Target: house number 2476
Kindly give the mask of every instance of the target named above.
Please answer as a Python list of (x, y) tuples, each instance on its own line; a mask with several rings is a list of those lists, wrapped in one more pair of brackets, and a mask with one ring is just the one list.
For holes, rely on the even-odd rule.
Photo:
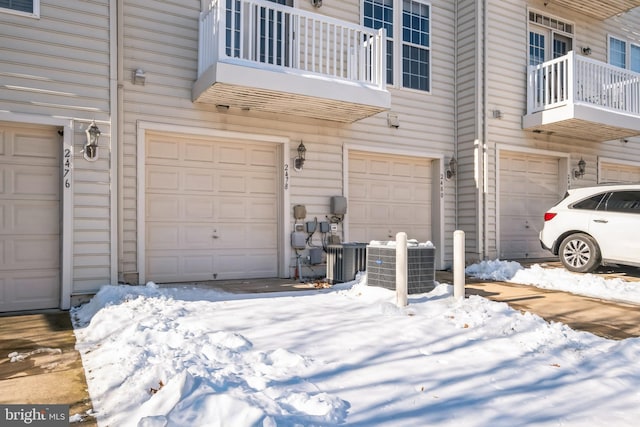
[(63, 168), (63, 172), (64, 188), (71, 188), (71, 169), (72, 171), (71, 159), (72, 157), (71, 150), (67, 148), (64, 151)]

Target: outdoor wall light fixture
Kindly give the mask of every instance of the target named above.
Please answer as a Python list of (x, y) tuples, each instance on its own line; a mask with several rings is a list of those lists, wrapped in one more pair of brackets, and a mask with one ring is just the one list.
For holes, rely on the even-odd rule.
[(311, 0), (311, 4), (315, 7), (318, 8), (322, 6), (322, 0)]
[(457, 161), (453, 156), (449, 161), (448, 166), (445, 172), (445, 176), (447, 180), (449, 180), (453, 178), (456, 174)]
[(592, 51), (590, 47), (587, 46), (582, 48), (582, 53), (587, 56), (591, 55)]
[(301, 171), (303, 168), (305, 160), (306, 152), (306, 148), (302, 142), (298, 145), (297, 151), (298, 155), (294, 160), (294, 169), (297, 171)]
[(573, 174), (575, 179), (581, 178), (584, 176), (586, 168), (586, 163), (581, 157), (581, 159), (578, 163), (578, 169), (574, 169)]
[(86, 141), (84, 145), (83, 154), (85, 159), (90, 161), (94, 161), (98, 159), (98, 142), (101, 132), (97, 126), (94, 119), (91, 124), (86, 130)]
[(133, 73), (132, 81), (134, 85), (140, 84), (138, 85), (145, 85), (146, 80), (146, 76), (145, 71), (139, 68), (134, 71), (133, 72)]

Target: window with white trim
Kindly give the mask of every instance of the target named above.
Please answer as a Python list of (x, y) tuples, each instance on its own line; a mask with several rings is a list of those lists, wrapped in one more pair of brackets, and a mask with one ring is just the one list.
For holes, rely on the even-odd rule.
[(550, 60), (566, 55), (572, 48), (573, 44), (574, 24), (564, 20), (530, 10), (528, 11), (529, 33), (528, 47), (529, 65), (537, 65)]
[(610, 36), (609, 35), (608, 46), (608, 60), (609, 64), (622, 68), (629, 69), (635, 72), (640, 72), (640, 45), (631, 43), (626, 40)]
[[(369, 28), (377, 29), (385, 28), (387, 33), (387, 83), (398, 86), (429, 92), (431, 87), (431, 5), (423, 0), (363, 0), (363, 25)], [(401, 56), (394, 55), (397, 51)]]
[(39, 12), (40, 0), (0, 0), (0, 11), (27, 15), (32, 16), (39, 16)]

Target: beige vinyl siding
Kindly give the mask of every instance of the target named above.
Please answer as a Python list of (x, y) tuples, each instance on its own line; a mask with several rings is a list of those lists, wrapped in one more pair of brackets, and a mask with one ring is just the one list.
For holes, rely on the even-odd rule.
[(38, 114), (64, 115), (61, 110), (68, 109), (66, 115), (77, 116), (85, 111), (97, 116), (108, 111), (109, 68), (108, 63), (109, 34), (108, 29), (108, 1), (68, 3), (62, 0), (42, 1), (40, 20), (0, 12), (0, 54), (3, 64), (1, 73), (3, 84), (0, 88), (0, 110)]
[[(112, 209), (110, 202), (111, 192), (110, 165), (111, 159), (107, 144), (103, 145), (102, 138), (107, 139), (111, 131), (107, 124), (97, 123), (102, 133), (99, 145), (99, 159), (91, 163), (84, 159), (82, 151), (86, 136), (84, 132), (76, 135), (74, 167), (73, 175), (74, 201), (73, 214), (74, 218), (73, 227), (74, 242), (73, 247), (73, 264), (74, 292), (81, 293), (88, 293), (97, 291), (101, 286), (109, 283), (111, 264), (111, 229), (110, 225)], [(81, 123), (82, 130), (91, 123)]]
[[(114, 189), (112, 178), (116, 172), (111, 170), (110, 89), (110, 62), (109, 0), (99, 0), (88, 2), (70, 2), (63, 0), (41, 1), (41, 13), (38, 19), (0, 12), (0, 55), (2, 62), (0, 73), (0, 121), (4, 112), (18, 125), (33, 126), (38, 123), (56, 122), (74, 131), (70, 139), (73, 144), (73, 164), (71, 186), (73, 204), (63, 212), (63, 222), (71, 216), (71, 241), (63, 243), (72, 248), (72, 258), (69, 266), (70, 292), (76, 294), (95, 292), (103, 285), (111, 282), (112, 260), (111, 234), (115, 211), (111, 203)], [(100, 158), (93, 163), (83, 159), (82, 148), (86, 139), (85, 130), (92, 120), (96, 121), (102, 133), (99, 143)], [(59, 147), (62, 153), (62, 136)]]
[[(289, 166), (289, 206), (284, 220), (290, 227), (293, 223), (293, 205), (304, 204), (307, 210), (307, 221), (324, 221), (329, 213), (330, 197), (344, 194), (343, 148), (351, 144), (372, 147), (373, 151), (391, 147), (404, 151), (417, 150), (430, 153), (435, 157), (453, 155), (454, 102), (453, 97), (453, 27), (453, 3), (445, 0), (433, 1), (432, 94), (392, 88), (392, 111), (399, 115), (400, 127), (396, 129), (388, 127), (386, 113), (382, 113), (351, 125), (296, 117), (285, 114), (273, 114), (233, 109), (218, 111), (215, 106), (191, 102), (191, 88), (197, 76), (198, 23), (200, 2), (167, 1), (162, 3), (162, 11), (149, 9), (146, 1), (129, 1), (124, 11), (124, 26), (127, 39), (124, 52), (124, 74), (129, 76), (134, 69), (141, 68), (147, 72), (146, 86), (133, 86), (128, 78), (124, 82), (124, 175), (123, 216), (124, 220), (123, 247), (123, 273), (137, 273), (136, 185), (137, 181), (136, 135), (138, 122), (160, 123), (203, 130), (220, 130), (289, 138), (289, 151), (284, 159)], [(361, 0), (350, 0), (343, 2), (324, 2), (320, 9), (313, 9), (308, 2), (297, 2), (297, 7), (360, 24), (361, 17)], [(292, 166), (297, 147), (302, 140), (307, 150), (304, 169), (297, 173)], [(454, 181), (444, 183), (446, 209), (450, 212), (455, 209)], [(444, 228), (449, 235), (454, 229), (453, 217), (448, 217)], [(293, 258), (285, 261), (289, 267), (296, 263)], [(317, 232), (312, 243), (318, 245), (320, 241)], [(290, 237), (285, 236), (287, 245)]]

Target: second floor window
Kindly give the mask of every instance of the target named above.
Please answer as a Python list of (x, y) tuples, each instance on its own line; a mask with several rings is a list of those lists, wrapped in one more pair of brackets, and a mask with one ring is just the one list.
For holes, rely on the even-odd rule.
[(630, 43), (625, 40), (610, 36), (608, 46), (608, 52), (609, 64), (622, 68), (629, 69), (636, 72), (640, 72), (640, 45)]
[(8, 11), (12, 11), (25, 14), (34, 15), (38, 15), (39, 1), (37, 0), (0, 0), (0, 9), (7, 9)]
[(387, 83), (393, 85), (424, 91), (431, 91), (431, 6), (423, 0), (363, 0), (363, 17), (365, 26), (375, 29), (385, 28), (387, 33)]

